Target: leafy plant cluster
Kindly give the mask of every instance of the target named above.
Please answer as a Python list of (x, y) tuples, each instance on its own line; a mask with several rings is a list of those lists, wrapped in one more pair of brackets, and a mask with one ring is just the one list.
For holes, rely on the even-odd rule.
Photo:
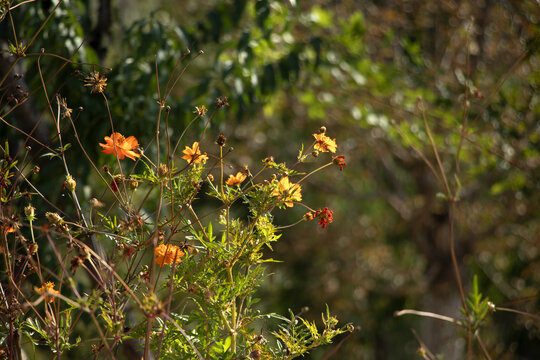
[[(333, 211), (313, 209), (302, 203), (302, 188), (310, 176), (330, 166), (335, 171), (346, 166), (344, 156), (333, 156), (337, 149), (336, 141), (327, 136), (325, 126), (316, 132), (310, 146), (302, 150), (293, 165), (275, 161), (273, 157), (264, 158), (257, 170), (235, 164), (233, 150), (223, 134), (214, 133), (215, 142), (209, 141), (214, 116), (230, 106), (227, 97), (218, 97), (210, 110), (204, 105), (195, 106), (189, 123), (179, 135), (168, 126), (172, 111), (167, 98), (188, 67), (189, 50), (178, 59), (173, 73), (162, 83), (157, 75), (157, 120), (146, 126), (154, 132), (144, 144), (134, 136), (123, 136), (110, 110), (110, 104), (106, 71), (98, 65), (81, 63), (44, 51), (32, 53), (28, 50), (34, 42), (39, 43), (42, 27), (29, 37), (23, 37), (11, 15), (21, 9), (34, 9), (31, 3), (14, 4), (6, 1), (1, 3), (3, 20), (13, 28), (13, 38), (6, 49), (11, 55), (11, 68), (1, 79), (0, 86), (6, 85), (2, 97), (1, 128), (17, 133), (24, 146), (3, 138), (0, 162), (2, 275), (1, 280), (1, 311), (2, 355), (10, 359), (20, 358), (22, 352), (45, 350), (58, 358), (70, 352), (91, 354), (95, 358), (139, 357), (211, 359), (293, 359), (333, 340), (337, 335), (355, 330), (351, 325), (341, 326), (328, 310), (322, 319), (323, 329), (319, 330), (315, 323), (293, 314), (288, 318), (258, 310), (256, 292), (265, 277), (265, 262), (273, 262), (264, 254), (280, 237), (281, 228), (274, 223), (274, 211), (306, 207), (297, 222), (316, 220), (323, 228), (333, 221)], [(34, 135), (36, 127), (29, 132), (16, 125), (17, 112), (40, 94), (45, 98), (42, 116), (50, 119), (54, 137), (45, 143)], [(90, 97), (104, 110), (110, 133), (101, 144), (96, 137), (81, 136), (80, 114), (85, 110), (72, 100)], [(20, 78), (14, 68), (34, 65), (40, 81), (34, 89), (13, 94), (9, 83)], [(79, 86), (75, 93), (51, 88), (50, 83), (61, 77), (65, 67), (75, 71)], [(195, 141), (186, 141), (194, 124), (203, 130)], [(77, 162), (87, 162), (88, 174), (76, 174)], [(61, 9), (59, 1), (45, 20), (44, 27)], [(43, 179), (42, 174), (50, 167), (57, 169), (54, 177)], [(54, 63), (41, 62), (49, 57), (60, 63), (53, 72)], [(323, 165), (307, 170), (321, 160)], [(42, 181), (50, 187), (41, 188)]]

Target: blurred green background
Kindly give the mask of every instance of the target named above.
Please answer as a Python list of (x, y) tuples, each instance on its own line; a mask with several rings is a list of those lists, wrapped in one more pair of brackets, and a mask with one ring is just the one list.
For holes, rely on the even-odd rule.
[[(259, 168), (261, 159), (272, 155), (278, 162), (295, 160), (301, 143), (308, 146), (322, 124), (337, 141), (340, 155), (346, 155), (347, 165), (343, 172), (326, 170), (303, 186), (304, 202), (314, 208), (333, 208), (335, 221), (324, 230), (311, 221), (286, 230), (270, 256), (283, 262), (270, 267), (271, 275), (260, 292), (261, 309), (284, 314), (308, 306), (314, 319), (328, 306), (343, 321), (357, 325), (361, 329), (343, 343), (332, 359), (415, 359), (418, 346), (412, 328), (432, 352), (444, 355), (444, 359), (462, 359), (465, 345), (461, 331), (443, 322), (412, 316), (394, 317), (394, 312), (407, 307), (460, 318), (460, 302), (449, 251), (449, 216), (447, 203), (436, 195), (441, 190), (424, 161), (411, 148), (410, 143), (436, 163), (417, 103), (420, 96), (444, 167), (453, 188), (461, 187), (456, 216), (456, 251), (466, 292), (476, 273), (482, 291), (495, 305), (539, 314), (540, 254), (540, 100), (538, 90), (540, 75), (540, 8), (537, 1), (497, 0), (282, 1), (262, 0), (197, 1), (71, 0), (62, 3), (29, 51), (37, 54), (41, 49), (77, 61), (109, 66), (107, 94), (116, 128), (146, 144), (152, 140), (157, 115), (156, 64), (160, 86), (165, 84), (178, 60), (190, 49), (176, 73), (188, 66), (167, 103), (172, 107), (167, 131), (177, 137), (193, 116), (194, 105), (211, 106), (218, 96), (228, 96), (231, 107), (217, 114), (208, 131), (212, 136), (202, 141), (210, 145), (221, 131), (235, 150), (230, 158), (234, 165)], [(493, 359), (540, 359), (540, 321), (531, 317), (497, 311), (480, 333)], [(111, 132), (103, 99), (81, 94), (81, 76), (75, 70), (86, 72), (99, 68), (70, 65), (48, 85), (50, 92), (68, 96), (70, 108), (84, 107), (77, 120), (79, 134), (88, 143), (96, 143)], [(22, 6), (13, 12), (19, 38), (27, 43), (57, 2), (39, 1)], [(42, 119), (40, 126), (45, 141), (54, 129), (45, 109), (45, 98), (39, 92), (32, 96), (34, 116), (17, 115), (21, 125)], [(35, 58), (23, 63), (24, 80), (30, 91), (41, 86)], [(296, 205), (289, 218), (276, 212), (277, 223), (287, 225), (299, 219), (306, 210)], [(54, 73), (64, 62), (45, 56), (41, 61), (44, 73)], [(89, 171), (89, 164), (72, 161), (74, 177), (83, 178)], [(13, 37), (7, 21), (0, 23), (3, 46)], [(324, 359), (333, 351), (328, 346), (305, 358)], [(12, 129), (2, 126), (2, 138), (14, 139), (20, 136)], [(189, 135), (196, 137), (204, 125), (198, 122)], [(47, 175), (57, 171), (52, 163), (41, 170)], [(101, 157), (97, 145), (92, 156)]]

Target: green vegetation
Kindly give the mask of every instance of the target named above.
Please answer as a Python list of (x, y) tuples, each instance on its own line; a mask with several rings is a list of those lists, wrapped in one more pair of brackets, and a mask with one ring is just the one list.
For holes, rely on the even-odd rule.
[(138, 358), (144, 357), (210, 359), (363, 358), (400, 359), (531, 359), (540, 357), (540, 265), (539, 218), (540, 114), (538, 51), (540, 7), (533, 1), (311, 1), (242, 0), (129, 2), (113, 1), (0, 1), (0, 164), (2, 267), (0, 300), (2, 355), (15, 360), (21, 351), (37, 359), (55, 357)]

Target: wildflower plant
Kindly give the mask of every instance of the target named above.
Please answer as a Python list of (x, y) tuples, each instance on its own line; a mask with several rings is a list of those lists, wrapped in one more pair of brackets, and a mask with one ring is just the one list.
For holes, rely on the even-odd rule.
[[(230, 174), (225, 173), (235, 163), (223, 134), (212, 134), (209, 127), (218, 111), (225, 111), (230, 101), (225, 97), (218, 98), (214, 105), (196, 105), (191, 122), (180, 136), (160, 131), (169, 118), (168, 96), (177, 80), (172, 75), (164, 88), (157, 87), (159, 111), (156, 115), (154, 141), (145, 144), (132, 134), (125, 134), (108, 111), (109, 137), (80, 138), (74, 114), (68, 106), (69, 98), (58, 96), (50, 101), (49, 112), (55, 126), (55, 136), (50, 145), (43, 145), (50, 160), (61, 162), (65, 173), (51, 180), (69, 201), (52, 202), (48, 193), (38, 188), (39, 168), (33, 166), (33, 158), (24, 156), (21, 163), (10, 156), (10, 142), (3, 138), (0, 163), (2, 274), (0, 310), (4, 315), (0, 324), (4, 338), (4, 353), (13, 358), (30, 344), (60, 356), (68, 350), (79, 349), (96, 358), (117, 358), (119, 350), (131, 346), (139, 358), (182, 359), (291, 359), (305, 354), (316, 347), (330, 343), (335, 336), (353, 329), (349, 326), (340, 326), (328, 309), (322, 319), (322, 331), (315, 323), (293, 314), (290, 319), (274, 313), (263, 313), (258, 307), (257, 290), (266, 277), (264, 263), (274, 261), (265, 254), (281, 236), (281, 227), (274, 223), (274, 212), (304, 206), (323, 228), (333, 221), (333, 212), (327, 208), (315, 211), (303, 202), (302, 191), (309, 191), (308, 177), (334, 164), (345, 166), (344, 156), (333, 157), (325, 152), (335, 153), (338, 148), (335, 139), (329, 139), (321, 128), (312, 143), (291, 165), (266, 158), (257, 169), (244, 168)], [(80, 93), (102, 99), (106, 107), (114, 91), (107, 87), (106, 73), (79, 67), (84, 76), (80, 78)], [(88, 163), (96, 180), (75, 176), (66, 155), (70, 152)], [(202, 196), (214, 198), (220, 205), (209, 211), (200, 205)], [(198, 121), (202, 124), (203, 132), (197, 135), (188, 127)], [(75, 143), (64, 143), (67, 129), (73, 132)], [(85, 328), (85, 341), (74, 329)], [(2, 113), (2, 120), (13, 111), (12, 107)], [(311, 219), (301, 215), (297, 222)], [(40, 84), (47, 94), (47, 82)]]

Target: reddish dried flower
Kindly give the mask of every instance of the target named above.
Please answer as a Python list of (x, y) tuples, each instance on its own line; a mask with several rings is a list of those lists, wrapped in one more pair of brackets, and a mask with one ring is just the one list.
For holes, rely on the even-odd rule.
[(111, 189), (113, 192), (117, 192), (119, 188), (119, 187), (122, 182), (121, 176), (115, 176), (111, 182), (110, 185)]
[(343, 166), (347, 166), (347, 165), (344, 159), (346, 158), (343, 156), (335, 156), (337, 157), (333, 157), (333, 163), (339, 166), (341, 171), (343, 170)]
[(333, 211), (328, 209), (328, 207), (326, 207), (322, 210), (317, 210), (315, 213), (315, 217), (316, 217), (320, 218), (319, 219), (318, 225), (319, 223), (323, 229), (328, 225), (328, 224), (333, 222)]

